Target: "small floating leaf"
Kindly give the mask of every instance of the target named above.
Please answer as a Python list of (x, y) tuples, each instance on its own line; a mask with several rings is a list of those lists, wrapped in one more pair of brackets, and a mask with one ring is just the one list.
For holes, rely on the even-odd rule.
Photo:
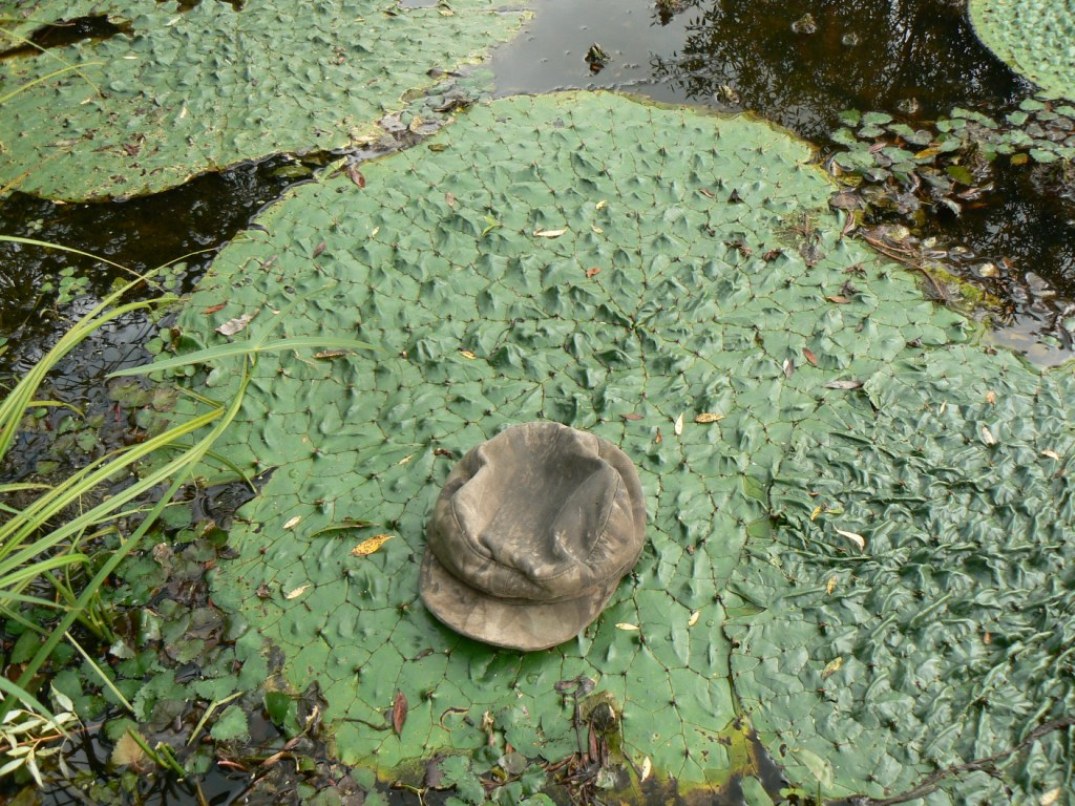
[(554, 229), (552, 230), (536, 230), (533, 234), (538, 237), (549, 238), (551, 239), (559, 237), (567, 231), (566, 229)]
[(311, 586), (311, 584), (307, 583), (284, 593), (284, 598), (287, 600), (293, 600), (307, 591)]
[(617, 629), (625, 631), (632, 631), (636, 632), (640, 630), (639, 626), (629, 623), (624, 622), (620, 622), (615, 625)]
[(713, 412), (704, 412), (697, 415), (694, 419), (695, 422), (699, 424), (709, 424), (717, 422), (723, 419), (725, 415)]
[(821, 674), (821, 679), (826, 679), (840, 669), (843, 664), (843, 656), (838, 656), (827, 664), (824, 668)]
[(291, 529), (299, 523), (302, 519), (302, 515), (298, 515), (291, 518), (283, 524), (283, 529), (287, 530)]

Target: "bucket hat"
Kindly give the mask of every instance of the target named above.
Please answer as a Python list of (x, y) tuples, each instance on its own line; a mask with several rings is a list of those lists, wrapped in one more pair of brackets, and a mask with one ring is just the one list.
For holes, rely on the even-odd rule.
[(645, 540), (645, 505), (637, 470), (621, 449), (594, 435), (553, 422), (536, 422), (512, 427), (469, 451), (451, 471), (427, 524), (427, 546), (422, 565), (420, 588), (425, 605), (440, 621), (464, 635), (489, 644), (526, 651), (551, 648), (577, 635), (600, 614), (623, 576), (636, 564)]

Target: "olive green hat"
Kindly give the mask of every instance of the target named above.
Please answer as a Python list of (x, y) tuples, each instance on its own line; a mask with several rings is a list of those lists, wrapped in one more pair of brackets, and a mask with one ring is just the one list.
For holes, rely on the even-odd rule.
[(577, 635), (600, 614), (623, 576), (635, 565), (645, 541), (645, 505), (637, 470), (623, 451), (601, 438), (557, 423), (537, 422), (512, 427), (469, 451), (450, 473), (427, 525), (427, 546), (421, 570), (421, 595), (427, 607), (439, 620), (462, 634), (490, 644), (527, 651), (551, 648)]

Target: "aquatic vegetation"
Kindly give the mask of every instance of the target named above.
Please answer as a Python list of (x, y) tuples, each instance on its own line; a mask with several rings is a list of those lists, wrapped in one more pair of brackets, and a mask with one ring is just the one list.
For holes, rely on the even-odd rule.
[[(183, 11), (173, 3), (115, 3), (109, 13), (127, 20), (122, 32), (101, 41), (86, 41), (58, 51), (72, 64), (92, 57), (76, 74), (41, 80), (56, 67), (49, 58), (13, 57), (0, 62), (0, 81), (27, 85), (25, 90), (0, 105), (0, 124), (6, 156), (0, 171), (0, 186), (22, 177), (22, 190), (65, 200), (136, 195), (177, 186), (196, 174), (276, 153), (353, 148), (382, 134), (375, 124), (384, 114), (405, 108), (404, 96), (432, 88), (443, 74), (477, 59), (490, 44), (508, 36), (521, 23), (522, 13), (506, 13), (505, 4), (488, 0), (461, 0), (434, 7), (409, 8), (366, 1), (335, 0), (296, 12), (289, 3), (248, 3), (237, 9), (223, 2), (203, 2)], [(85, 9), (52, 0), (41, 0), (19, 10), (38, 22), (72, 16)], [(61, 110), (56, 114), (40, 115), (43, 109)]]
[(1003, 61), (1038, 85), (1051, 97), (1075, 100), (1075, 56), (1070, 45), (1075, 39), (1075, 7), (1066, 0), (1045, 0), (1014, 2), (1010, 0), (969, 0), (969, 14), (979, 38)]
[[(259, 219), (260, 228), (225, 248), (176, 324), (186, 350), (228, 350), (220, 326), (243, 319), (252, 338), (267, 339), (279, 316), (288, 338), (312, 341), (359, 335), (384, 351), (261, 355), (232, 428), (217, 443), (222, 456), (248, 472), (273, 471), (260, 495), (241, 510), (229, 538), (237, 557), (213, 571), (213, 601), (254, 627), (191, 690), (215, 701), (257, 685), (274, 657), (284, 664), (272, 685), (296, 696), (315, 678), (326, 703), (322, 716), (340, 758), (421, 785), (409, 763), (450, 752), (469, 754), (448, 779), (477, 797), (479, 774), (510, 778), (518, 759), (562, 760), (584, 752), (576, 726), (610, 710), (617, 726), (608, 734), (628, 790), (649, 776), (688, 788), (721, 788), (736, 774), (759, 789), (757, 755), (741, 751), (743, 715), (801, 793), (884, 798), (920, 788), (997, 798), (1006, 786), (1029, 796), (1071, 784), (1060, 733), (1075, 701), (1071, 672), (1075, 601), (1069, 565), (1072, 513), (1064, 479), (1075, 445), (1064, 411), (1075, 381), (974, 344), (974, 327), (959, 315), (922, 300), (914, 279), (842, 232), (827, 204), (833, 190), (804, 144), (760, 122), (651, 106), (607, 94), (565, 94), (479, 105), (426, 145), (362, 165), (361, 182), (343, 175), (297, 188)], [(621, 446), (638, 464), (652, 524), (640, 564), (601, 618), (576, 640), (542, 654), (500, 653), (443, 629), (418, 600), (418, 567), (428, 512), (454, 460), (507, 424), (545, 418), (585, 428)], [(234, 375), (223, 361), (191, 382), (228, 395)], [(142, 699), (144, 710), (178, 692), (165, 681)]]
[[(57, 483), (26, 481), (0, 484), (4, 519), (0, 527), (0, 607), (10, 635), (19, 637), (13, 652), (20, 657), (21, 671), (17, 680), (0, 679), (7, 705), (19, 699), (26, 707), (46, 716), (49, 712), (35, 697), (30, 684), (61, 642), (74, 641), (67, 632), (76, 621), (104, 641), (114, 637), (100, 592), (109, 575), (155, 522), (186, 478), (186, 473), (203, 460), (213, 440), (235, 412), (218, 403), (145, 440), (95, 458)], [(29, 411), (63, 404), (35, 397), (50, 370), (96, 330), (127, 313), (176, 301), (169, 297), (125, 303), (122, 299), (141, 279), (116, 291), (84, 316), (57, 343), (0, 401), (0, 460), (9, 452)], [(138, 463), (156, 454), (160, 465), (129, 484), (114, 486), (106, 496), (101, 486), (122, 481)], [(170, 483), (168, 491), (145, 503), (148, 493)], [(128, 535), (117, 524), (131, 520), (139, 522)], [(184, 438), (208, 427), (193, 443), (183, 444)]]

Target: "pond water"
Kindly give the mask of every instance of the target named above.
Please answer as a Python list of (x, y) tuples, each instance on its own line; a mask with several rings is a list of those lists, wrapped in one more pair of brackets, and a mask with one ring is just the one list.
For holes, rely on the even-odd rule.
[[(813, 141), (823, 153), (838, 148), (830, 138), (844, 109), (884, 111), (916, 128), (963, 106), (997, 117), (1015, 108), (1034, 91), (976, 40), (960, 3), (941, 0), (722, 0), (662, 0), (657, 4), (643, 0), (546, 0), (534, 3), (535, 17), (516, 40), (495, 50), (491, 60), (499, 95), (546, 92), (564, 88), (609, 88), (644, 94), (661, 102), (699, 104), (723, 112), (752, 111)], [(1075, 190), (1031, 168), (997, 167), (979, 205), (955, 214), (949, 209), (927, 210), (920, 231), (947, 247), (963, 247), (952, 269), (1002, 297), (1003, 317), (995, 337), (1041, 363), (1057, 363), (1071, 357), (1075, 309)], [(0, 233), (55, 242), (101, 255), (138, 271), (186, 257), (179, 287), (190, 287), (217, 251), (291, 184), (305, 180), (319, 159), (306, 166), (294, 156), (284, 155), (197, 178), (173, 191), (127, 202), (58, 205), (17, 192), (0, 202)], [(90, 300), (102, 296), (122, 274), (97, 262), (27, 246), (4, 244), (0, 246), (0, 337), (9, 339), (8, 350), (0, 355), (0, 381), (25, 371)], [(146, 359), (142, 345), (156, 327), (143, 319), (129, 319), (103, 332), (61, 368), (55, 396), (83, 405), (108, 406), (101, 384), (105, 373)], [(56, 286), (65, 267), (87, 280), (71, 300), (62, 300), (44, 285)], [(28, 444), (7, 475), (27, 473), (43, 447)], [(216, 781), (211, 803), (228, 803), (228, 782)], [(978, 277), (982, 264), (1000, 266), (1001, 276)], [(174, 792), (159, 793), (158, 802), (181, 802)]]

